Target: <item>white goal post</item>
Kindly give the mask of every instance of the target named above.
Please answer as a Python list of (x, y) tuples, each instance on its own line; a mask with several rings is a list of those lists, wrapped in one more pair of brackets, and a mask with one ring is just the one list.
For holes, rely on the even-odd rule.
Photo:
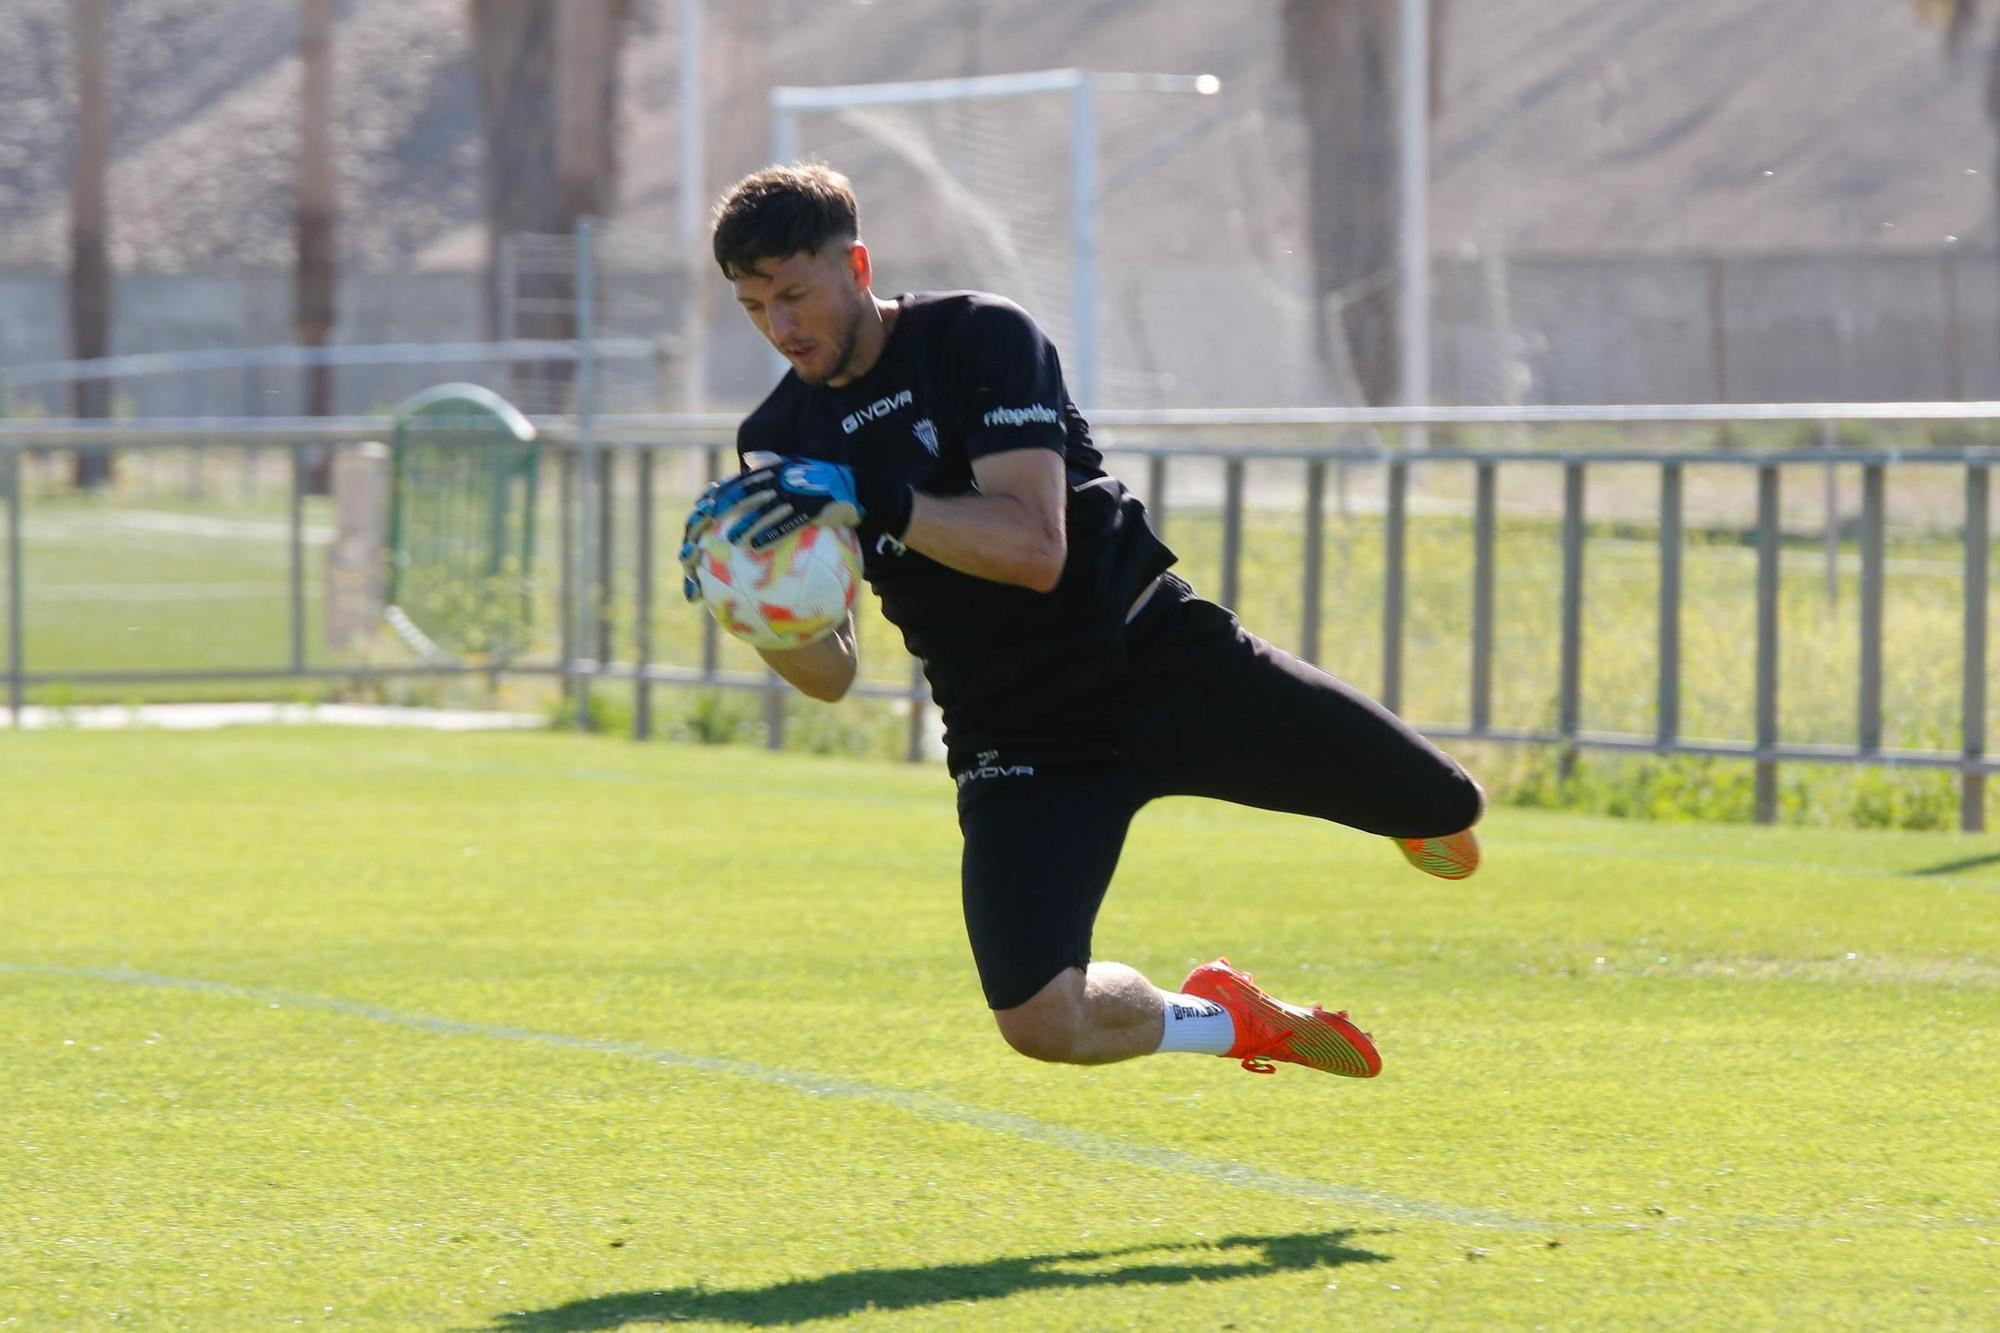
[[(1100, 374), (1099, 203), (1106, 190), (1100, 151), (1100, 99), (1109, 94), (1148, 94), (1212, 96), (1221, 91), (1220, 79), (1208, 74), (1192, 75), (1093, 72), (1077, 69), (1053, 70), (924, 81), (815, 87), (779, 86), (770, 91), (773, 160), (784, 164), (817, 147), (799, 133), (802, 112), (854, 113), (866, 109), (1055, 95), (1067, 98), (1068, 144), (1067, 241), (1070, 289), (1066, 298), (1073, 322), (1065, 352), (1071, 391), (1079, 404), (1094, 405), (1104, 397)], [(949, 165), (930, 160), (917, 166), (948, 190)]]

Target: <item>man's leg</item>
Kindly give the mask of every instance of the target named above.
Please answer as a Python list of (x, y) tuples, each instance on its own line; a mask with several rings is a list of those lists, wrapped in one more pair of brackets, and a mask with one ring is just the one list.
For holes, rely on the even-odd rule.
[(957, 774), (963, 849), (962, 884), (966, 925), (984, 992), (1003, 1036), (1015, 1049), (1034, 1058), (1073, 1063), (1102, 1063), (1148, 1053), (1160, 1044), (1163, 1010), (1158, 991), (1129, 967), (1089, 961), (1094, 919), (1114, 873), (1131, 818), (1151, 795), (1138, 773), (1114, 764), (1048, 766), (1025, 764), (1002, 752), (988, 752)]
[(1140, 758), (1160, 765), (1162, 793), (1198, 795), (1338, 822), (1405, 843), (1449, 839), (1471, 827), (1483, 813), (1484, 794), (1462, 767), (1398, 717), (1358, 689), (1248, 633), (1225, 609), (1188, 596), (1156, 634), (1166, 661), (1149, 686), (1156, 724), (1148, 729)]
[(1348, 1021), (1346, 1014), (1285, 1004), (1264, 993), (1249, 976), (1221, 960), (1196, 968), (1178, 992), (1163, 992), (1131, 967), (1116, 963), (1092, 963), (1085, 969), (1067, 968), (1025, 1004), (995, 1013), (1002, 1033), (1015, 1049), (1034, 1058), (1063, 1063), (1101, 1064), (1172, 1050), (1235, 1058), (1254, 1073), (1274, 1073), (1273, 1062), (1292, 1063), (1350, 1077), (1374, 1077), (1382, 1066), (1371, 1037)]
[(1152, 776), (1143, 770), (1107, 764), (1039, 768), (994, 753), (959, 774), (965, 918), (981, 982), (1001, 1034), (1020, 1053), (1053, 1063), (1102, 1064), (1165, 1050), (1235, 1057), (1259, 1072), (1269, 1072), (1272, 1060), (1365, 1078), (1381, 1069), (1371, 1041), (1341, 1015), (1272, 1001), (1225, 961), (1198, 967), (1179, 991), (1164, 992), (1128, 965), (1090, 961), (1092, 924), (1113, 873), (1132, 816), (1151, 794)]
[(1023, 1004), (995, 1011), (994, 1017), (1004, 1039), (1017, 1051), (1032, 1058), (1059, 1063), (1104, 1064), (1160, 1051), (1166, 1022), (1167, 996), (1136, 970), (1116, 962), (1093, 962), (1082, 968), (1066, 967)]

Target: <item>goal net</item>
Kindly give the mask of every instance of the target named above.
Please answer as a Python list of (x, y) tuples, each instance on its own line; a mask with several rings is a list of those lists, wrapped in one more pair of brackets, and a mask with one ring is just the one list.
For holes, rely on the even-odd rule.
[(912, 83), (777, 88), (771, 93), (776, 160), (821, 159), (855, 180), (880, 292), (968, 287), (995, 291), (1025, 306), (1057, 343), (1072, 393), (1086, 409), (1240, 405), (1324, 400), (1324, 376), (1289, 240), (1290, 191), (1279, 185), (1258, 103), (1234, 103), (1216, 78), (1204, 75), (1108, 74), (1058, 70)]

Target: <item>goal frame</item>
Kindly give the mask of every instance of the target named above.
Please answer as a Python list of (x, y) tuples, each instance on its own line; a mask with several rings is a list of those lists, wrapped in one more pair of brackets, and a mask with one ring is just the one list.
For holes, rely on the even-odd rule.
[(1080, 405), (1093, 406), (1098, 385), (1099, 200), (1101, 196), (1097, 99), (1105, 93), (1148, 93), (1211, 96), (1221, 91), (1220, 79), (1210, 74), (1112, 73), (1063, 68), (1050, 70), (920, 81), (822, 86), (781, 85), (771, 88), (772, 159), (780, 164), (795, 161), (800, 150), (798, 116), (802, 112), (1061, 94), (1069, 97), (1070, 238), (1073, 266), (1074, 345), (1064, 351), (1071, 391)]

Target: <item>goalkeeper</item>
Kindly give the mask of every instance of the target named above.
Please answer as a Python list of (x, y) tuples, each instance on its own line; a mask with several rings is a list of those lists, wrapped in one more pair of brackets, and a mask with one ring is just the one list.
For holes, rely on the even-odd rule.
[[(1459, 765), (1370, 698), (1258, 638), (1180, 579), (1137, 498), (1108, 474), (1064, 385), (1057, 352), (1023, 309), (997, 296), (963, 291), (877, 298), (850, 182), (818, 164), (767, 168), (737, 183), (717, 206), (712, 252), (751, 323), (790, 362), (787, 374), (738, 430), (743, 473), (711, 487), (690, 513), (681, 559), (691, 569), (695, 545), (712, 524), (754, 548), (810, 521), (857, 528), (868, 582), (924, 669), (941, 714), (963, 837), (962, 908), (985, 997), (1009, 1045), (1037, 1059), (1093, 1065), (1161, 1051), (1204, 1051), (1268, 1073), (1278, 1061), (1364, 1078), (1382, 1067), (1372, 1040), (1341, 1013), (1278, 1002), (1223, 959), (1197, 968), (1175, 991), (1162, 990), (1125, 964), (1092, 960), (1092, 928), (1134, 814), (1154, 797), (1185, 793), (1330, 820), (1394, 839), (1419, 868), (1454, 879), (1475, 868), (1482, 791)], [(853, 623), (804, 649), (762, 652), (774, 671), (811, 698), (839, 700), (856, 678)]]

